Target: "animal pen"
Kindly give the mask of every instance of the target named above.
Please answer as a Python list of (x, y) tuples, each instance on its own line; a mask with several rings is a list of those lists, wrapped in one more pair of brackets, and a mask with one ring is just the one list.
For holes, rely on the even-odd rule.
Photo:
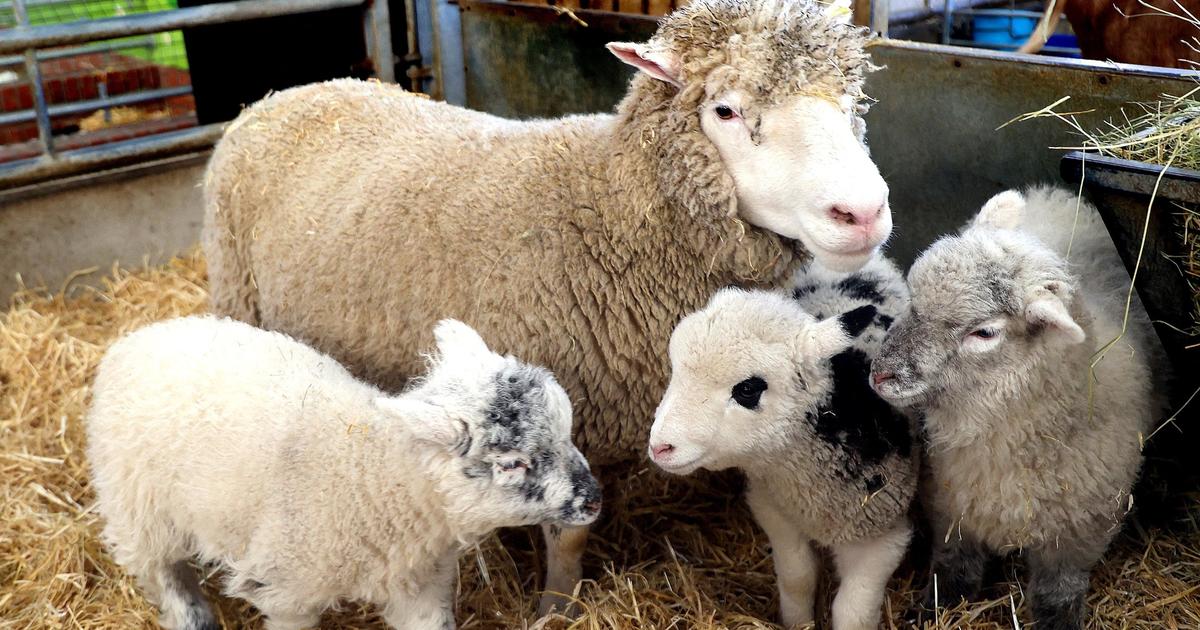
[[(81, 423), (94, 367), (110, 341), (148, 322), (206, 310), (205, 260), (196, 250), (202, 214), (199, 186), (205, 161), (227, 122), (202, 122), (189, 73), (205, 65), (178, 40), (205, 27), (339, 10), (353, 13), (363, 59), (345, 68), (478, 110), (516, 119), (611, 110), (624, 92), (631, 72), (602, 49), (610, 40), (644, 41), (671, 0), (530, 2), (450, 0), (250, 0), (179, 7), (170, 0), (145, 0), (136, 11), (81, 12), (91, 1), (11, 0), (11, 21), (0, 7), (0, 81), (0, 183), (0, 295), (9, 301), (0, 330), (0, 628), (150, 628), (156, 614), (103, 549), (88, 482)], [(1135, 514), (1091, 579), (1092, 628), (1200, 628), (1200, 493), (1196, 487), (1197, 407), (1187, 405), (1200, 382), (1194, 329), (1196, 278), (1183, 272), (1195, 255), (1200, 172), (1175, 169), (1160, 186), (1158, 172), (1131, 173), (1101, 156), (1051, 149), (1080, 146), (1080, 138), (1053, 116), (1005, 124), (1071, 95), (1069, 109), (1092, 128), (1130, 106), (1193, 90), (1196, 73), (883, 39), (869, 49), (875, 63), (885, 69), (870, 75), (865, 92), (875, 101), (867, 116), (871, 155), (891, 189), (891, 206), (901, 220), (889, 253), (905, 267), (937, 236), (955, 231), (994, 193), (1039, 181), (1083, 188), (1096, 201), (1130, 269), (1142, 269), (1136, 288), (1155, 322), (1176, 376), (1171, 418), (1146, 440), (1147, 463)], [(633, 470), (604, 470), (605, 515), (589, 541), (577, 619), (553, 616), (545, 625), (554, 628), (772, 628), (777, 602), (767, 543), (740, 499), (741, 482), (734, 474), (670, 480), (645, 461)], [(460, 563), (456, 618), (462, 628), (522, 628), (534, 620), (544, 552), (532, 530), (511, 530), (490, 538)], [(1023, 600), (1008, 564), (987, 601), (945, 611), (928, 628), (1013, 628)], [(892, 580), (884, 612), (885, 628), (910, 627), (904, 613), (917, 601), (923, 567), (905, 564)], [(374, 610), (352, 606), (324, 618), (324, 627), (383, 627)], [(218, 599), (223, 627), (259, 627), (254, 612), (241, 601)], [(825, 576), (820, 597), (828, 605), (830, 576)], [(218, 592), (218, 576), (209, 576), (208, 592)]]

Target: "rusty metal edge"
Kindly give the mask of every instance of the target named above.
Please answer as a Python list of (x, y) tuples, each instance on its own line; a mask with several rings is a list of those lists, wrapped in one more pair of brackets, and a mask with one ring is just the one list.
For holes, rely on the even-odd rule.
[(1127, 75), (1194, 81), (1200, 79), (1200, 71), (1098, 61), (1084, 59), (1064, 58), (1022, 54), (977, 48), (951, 46), (902, 40), (876, 39), (868, 45), (869, 49), (878, 48), (888, 48), (923, 52), (942, 55), (948, 58), (989, 62), (1008, 62), (1019, 61), (1034, 66), (1057, 68), (1083, 69), (1129, 76)]
[(1060, 162), (1060, 172), (1065, 181), (1078, 184), (1081, 179), (1087, 184), (1100, 186), (1118, 191), (1148, 196), (1152, 195), (1157, 182), (1159, 198), (1186, 203), (1200, 204), (1200, 171), (1172, 167), (1168, 168), (1148, 163), (1106, 156), (1091, 152), (1073, 151), (1063, 156)]
[(0, 212), (8, 204), (86, 187), (120, 182), (205, 163), (211, 155), (211, 148), (199, 151), (93, 172), (34, 183), (11, 189), (0, 191)]

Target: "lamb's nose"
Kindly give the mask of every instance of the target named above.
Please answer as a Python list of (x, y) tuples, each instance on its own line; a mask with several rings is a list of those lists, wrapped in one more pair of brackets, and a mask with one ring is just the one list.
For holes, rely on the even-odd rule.
[(891, 372), (884, 371), (882, 372), (873, 372), (871, 377), (874, 386), (877, 388), (883, 383), (894, 378), (894, 374)]
[(675, 448), (672, 444), (660, 444), (656, 445), (651, 445), (651, 450), (654, 458), (657, 459), (672, 452)]
[(828, 212), (829, 217), (837, 223), (860, 228), (867, 232), (883, 211), (886, 202), (874, 202), (860, 203), (840, 202), (833, 205)]

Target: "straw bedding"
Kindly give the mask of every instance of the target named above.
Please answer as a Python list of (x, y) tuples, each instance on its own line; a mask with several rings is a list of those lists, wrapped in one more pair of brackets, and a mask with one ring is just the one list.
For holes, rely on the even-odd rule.
[[(160, 267), (131, 271), (114, 268), (102, 290), (25, 291), (0, 318), (0, 628), (153, 628), (155, 615), (120, 569), (111, 562), (98, 540), (99, 525), (88, 486), (81, 417), (86, 407), (91, 372), (108, 344), (119, 335), (155, 320), (202, 312), (206, 298), (203, 260), (194, 254)], [(548, 628), (766, 628), (776, 608), (767, 544), (738, 498), (739, 481), (733, 476), (712, 476), (699, 480), (667, 479), (652, 469), (606, 471), (606, 516), (593, 537), (579, 600), (584, 614), (577, 620), (549, 619)], [(1096, 611), (1090, 628), (1200, 628), (1200, 495), (1179, 497), (1173, 516), (1153, 527), (1132, 523), (1094, 576), (1090, 602)], [(542, 557), (536, 530), (505, 530), (465, 556), (461, 564), (457, 617), (462, 628), (521, 628), (531, 623)], [(953, 611), (929, 623), (929, 628), (1013, 629), (1013, 607), (1022, 605), (1020, 590), (1003, 580), (993, 591), (994, 600)], [(902, 614), (916, 598), (913, 571), (905, 566), (894, 580), (885, 613), (886, 627), (907, 627)], [(383, 628), (377, 617), (354, 604), (324, 617), (323, 628)], [(219, 615), (226, 628), (260, 627), (258, 616), (241, 602), (221, 598)], [(825, 609), (831, 595), (828, 583), (823, 588)], [(219, 575), (207, 580), (214, 594)]]

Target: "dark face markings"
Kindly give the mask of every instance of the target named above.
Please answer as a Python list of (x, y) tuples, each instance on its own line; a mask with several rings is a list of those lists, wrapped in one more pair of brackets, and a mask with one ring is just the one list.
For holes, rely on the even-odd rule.
[(747, 409), (754, 410), (759, 407), (759, 403), (762, 393), (768, 389), (768, 385), (766, 381), (760, 377), (756, 376), (752, 376), (734, 385), (731, 391), (731, 398), (741, 406)]
[(911, 452), (911, 437), (909, 424), (906, 418), (893, 410), (889, 404), (877, 395), (869, 385), (870, 362), (865, 353), (857, 349), (849, 349), (831, 358), (831, 365), (836, 386), (827, 404), (809, 417), (817, 436), (829, 444), (841, 447), (848, 456), (843, 458), (844, 472), (853, 477), (861, 476), (866, 469), (877, 465), (894, 453), (907, 458)]

